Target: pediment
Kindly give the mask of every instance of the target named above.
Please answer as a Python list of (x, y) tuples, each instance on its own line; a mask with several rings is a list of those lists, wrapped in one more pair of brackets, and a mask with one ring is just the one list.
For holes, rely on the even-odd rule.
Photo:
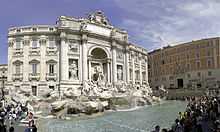
[(30, 61), (29, 60), (29, 64), (33, 64), (33, 63), (37, 64), (41, 62), (40, 61), (35, 59), (34, 59)]
[(17, 60), (13, 62), (13, 64), (18, 65), (24, 64), (23, 63), (23, 62), (19, 60)]
[(58, 62), (55, 60), (51, 59), (45, 62), (51, 64), (56, 64)]

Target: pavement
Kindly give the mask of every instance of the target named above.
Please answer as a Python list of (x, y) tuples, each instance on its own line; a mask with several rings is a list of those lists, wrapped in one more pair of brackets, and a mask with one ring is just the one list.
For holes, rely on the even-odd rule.
[[(26, 128), (25, 125), (26, 124), (21, 124), (20, 122), (16, 122), (11, 125), (12, 127), (13, 125), (15, 132), (24, 132), (25, 128)], [(10, 125), (8, 119), (6, 120), (7, 130), (9, 130)]]

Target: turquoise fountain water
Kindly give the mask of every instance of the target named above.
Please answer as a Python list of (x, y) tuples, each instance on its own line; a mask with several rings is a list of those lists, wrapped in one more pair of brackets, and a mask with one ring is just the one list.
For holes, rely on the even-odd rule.
[(77, 119), (74, 119), (70, 121), (56, 120), (51, 120), (47, 122), (44, 127), (45, 132), (149, 132), (153, 129), (155, 125), (159, 125), (163, 128), (169, 128), (172, 124), (177, 116), (179, 111), (184, 111), (186, 107), (186, 102), (176, 101), (166, 101), (161, 104), (160, 104), (149, 106), (135, 110), (131, 111), (125, 111), (113, 112), (107, 113), (102, 116), (97, 117), (90, 119), (81, 120)]

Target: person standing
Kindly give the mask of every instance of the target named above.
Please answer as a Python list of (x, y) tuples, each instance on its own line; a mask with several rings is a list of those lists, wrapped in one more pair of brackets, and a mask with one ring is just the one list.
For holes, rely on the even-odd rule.
[(156, 127), (155, 125), (155, 130), (151, 131), (154, 132), (160, 132), (160, 126), (158, 124)]

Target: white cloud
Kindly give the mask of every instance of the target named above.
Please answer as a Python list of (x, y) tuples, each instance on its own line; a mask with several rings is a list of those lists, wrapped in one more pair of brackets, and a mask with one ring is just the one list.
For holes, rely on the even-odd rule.
[(125, 16), (124, 20), (122, 21), (121, 26), (125, 28), (130, 32), (132, 36), (132, 40), (142, 42), (142, 44), (150, 50), (156, 48), (170, 44), (177, 44), (182, 42), (211, 37), (215, 37), (220, 35), (220, 13), (220, 1), (214, 0), (200, 0), (196, 1), (190, 0), (170, 0), (165, 2), (162, 0), (136, 0), (138, 1), (130, 0), (126, 0), (126, 2), (123, 0), (114, 0), (118, 6), (129, 14), (129, 16)]

